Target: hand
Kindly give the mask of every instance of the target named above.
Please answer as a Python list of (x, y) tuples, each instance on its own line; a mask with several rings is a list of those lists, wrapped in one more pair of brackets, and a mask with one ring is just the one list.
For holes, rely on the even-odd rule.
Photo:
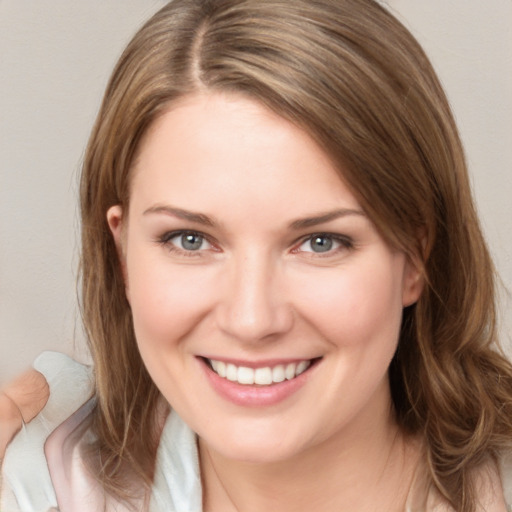
[(0, 390), (0, 461), (2, 460), (7, 446), (14, 436), (21, 428), (23, 423), (28, 423), (44, 408), (49, 396), (49, 387), (43, 375), (38, 371), (31, 369), (24, 373)]

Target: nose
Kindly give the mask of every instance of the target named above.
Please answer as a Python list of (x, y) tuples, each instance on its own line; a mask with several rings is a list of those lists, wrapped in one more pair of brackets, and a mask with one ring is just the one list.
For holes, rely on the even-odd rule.
[(251, 254), (232, 261), (224, 274), (225, 287), (221, 292), (217, 308), (217, 325), (226, 334), (244, 343), (260, 342), (264, 340), (273, 340), (291, 329), (293, 322), (293, 311), (291, 305), (286, 298), (286, 291), (283, 285), (282, 272), (278, 265), (262, 255)]

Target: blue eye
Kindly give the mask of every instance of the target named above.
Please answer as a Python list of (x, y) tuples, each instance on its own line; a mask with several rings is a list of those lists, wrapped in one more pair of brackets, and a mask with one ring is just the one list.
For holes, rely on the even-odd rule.
[(183, 231), (179, 232), (168, 233), (161, 237), (160, 242), (169, 247), (169, 249), (187, 252), (198, 252), (202, 250), (207, 250), (212, 247), (205, 237), (199, 233), (187, 231)]
[(202, 236), (195, 233), (186, 233), (177, 237), (182, 248), (189, 251), (196, 251), (201, 249), (203, 244), (205, 241)]
[(309, 241), (309, 245), (313, 252), (317, 252), (321, 253), (330, 251), (333, 247), (334, 243), (333, 238), (322, 235), (318, 235), (313, 237)]
[(341, 248), (352, 248), (352, 242), (348, 239), (344, 237), (326, 234), (314, 234), (303, 241), (297, 250), (307, 252), (320, 254), (324, 253), (335, 252)]

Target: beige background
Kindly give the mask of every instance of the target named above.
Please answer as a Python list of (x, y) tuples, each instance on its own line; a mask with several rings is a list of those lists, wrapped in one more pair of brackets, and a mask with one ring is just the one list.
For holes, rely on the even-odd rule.
[[(76, 180), (83, 150), (109, 74), (122, 49), (141, 22), (166, 2), (160, 0), (0, 0), (0, 384), (28, 365), (39, 352), (45, 349), (62, 350), (83, 360), (85, 355), (75, 297), (77, 250)], [(512, 288), (512, 0), (388, 0), (389, 6), (416, 35), (429, 54), (446, 88), (458, 121), (466, 149), (477, 201), (486, 234), (505, 286)], [(503, 301), (503, 339), (509, 344), (512, 336), (512, 300)]]

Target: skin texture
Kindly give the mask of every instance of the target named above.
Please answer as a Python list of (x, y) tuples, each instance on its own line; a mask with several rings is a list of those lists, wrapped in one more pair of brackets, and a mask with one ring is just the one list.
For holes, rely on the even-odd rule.
[[(143, 140), (135, 166), (129, 210), (116, 206), (109, 209), (108, 220), (119, 250), (140, 351), (149, 372), (166, 399), (199, 436), (206, 510), (305, 510), (304, 495), (324, 510), (374, 510), (377, 505), (401, 510), (410, 484), (417, 451), (398, 431), (393, 419), (387, 370), (397, 344), (402, 308), (416, 301), (423, 285), (415, 265), (385, 243), (323, 151), (301, 130), (251, 100), (235, 95), (206, 94), (184, 98), (158, 119)], [(307, 373), (304, 385), (278, 403), (263, 407), (238, 405), (219, 395), (209, 382), (202, 357), (258, 364), (268, 360), (320, 359)], [(181, 232), (197, 233), (198, 250), (184, 250)], [(333, 248), (320, 254), (311, 241), (320, 234)], [(320, 222), (296, 222), (342, 210), (344, 214)], [(198, 213), (193, 219), (182, 211)]]
[[(423, 285), (415, 266), (385, 244), (325, 155), (305, 133), (251, 101), (238, 96), (206, 95), (187, 98), (159, 119), (144, 139), (136, 166), (129, 213), (117, 206), (108, 211), (108, 220), (118, 247), (141, 353), (157, 385), (174, 408), (198, 432), (205, 511), (309, 510), (342, 511), (403, 510), (421, 452), (420, 442), (403, 437), (394, 422), (386, 374), (396, 343), (402, 307), (416, 301)], [(290, 396), (270, 406), (258, 407), (235, 404), (216, 394), (205, 377), (204, 365), (197, 356), (241, 360), (249, 364), (269, 360), (322, 358), (307, 374), (304, 385)], [(32, 369), (0, 392), (0, 459), (10, 438), (42, 409), (48, 398), (48, 387), (42, 375)], [(492, 463), (474, 474), (480, 500), (479, 510), (505, 511), (498, 470)], [(181, 230), (204, 233), (198, 250), (180, 251), (182, 237), (170, 233)], [(345, 214), (313, 226), (309, 223), (293, 227), (295, 221), (342, 209)], [(318, 234), (330, 234), (334, 247), (324, 253), (314, 253), (312, 242)], [(162, 207), (168, 205), (204, 215), (185, 219)], [(435, 493), (427, 499), (440, 510), (452, 510), (438, 499)], [(204, 226), (205, 215), (216, 222)]]
[(14, 436), (21, 428), (23, 422), (27, 423), (33, 419), (42, 409), (48, 400), (49, 394), (49, 387), (43, 375), (35, 370), (31, 368), (0, 390), (0, 460), (3, 459), (7, 445)]

